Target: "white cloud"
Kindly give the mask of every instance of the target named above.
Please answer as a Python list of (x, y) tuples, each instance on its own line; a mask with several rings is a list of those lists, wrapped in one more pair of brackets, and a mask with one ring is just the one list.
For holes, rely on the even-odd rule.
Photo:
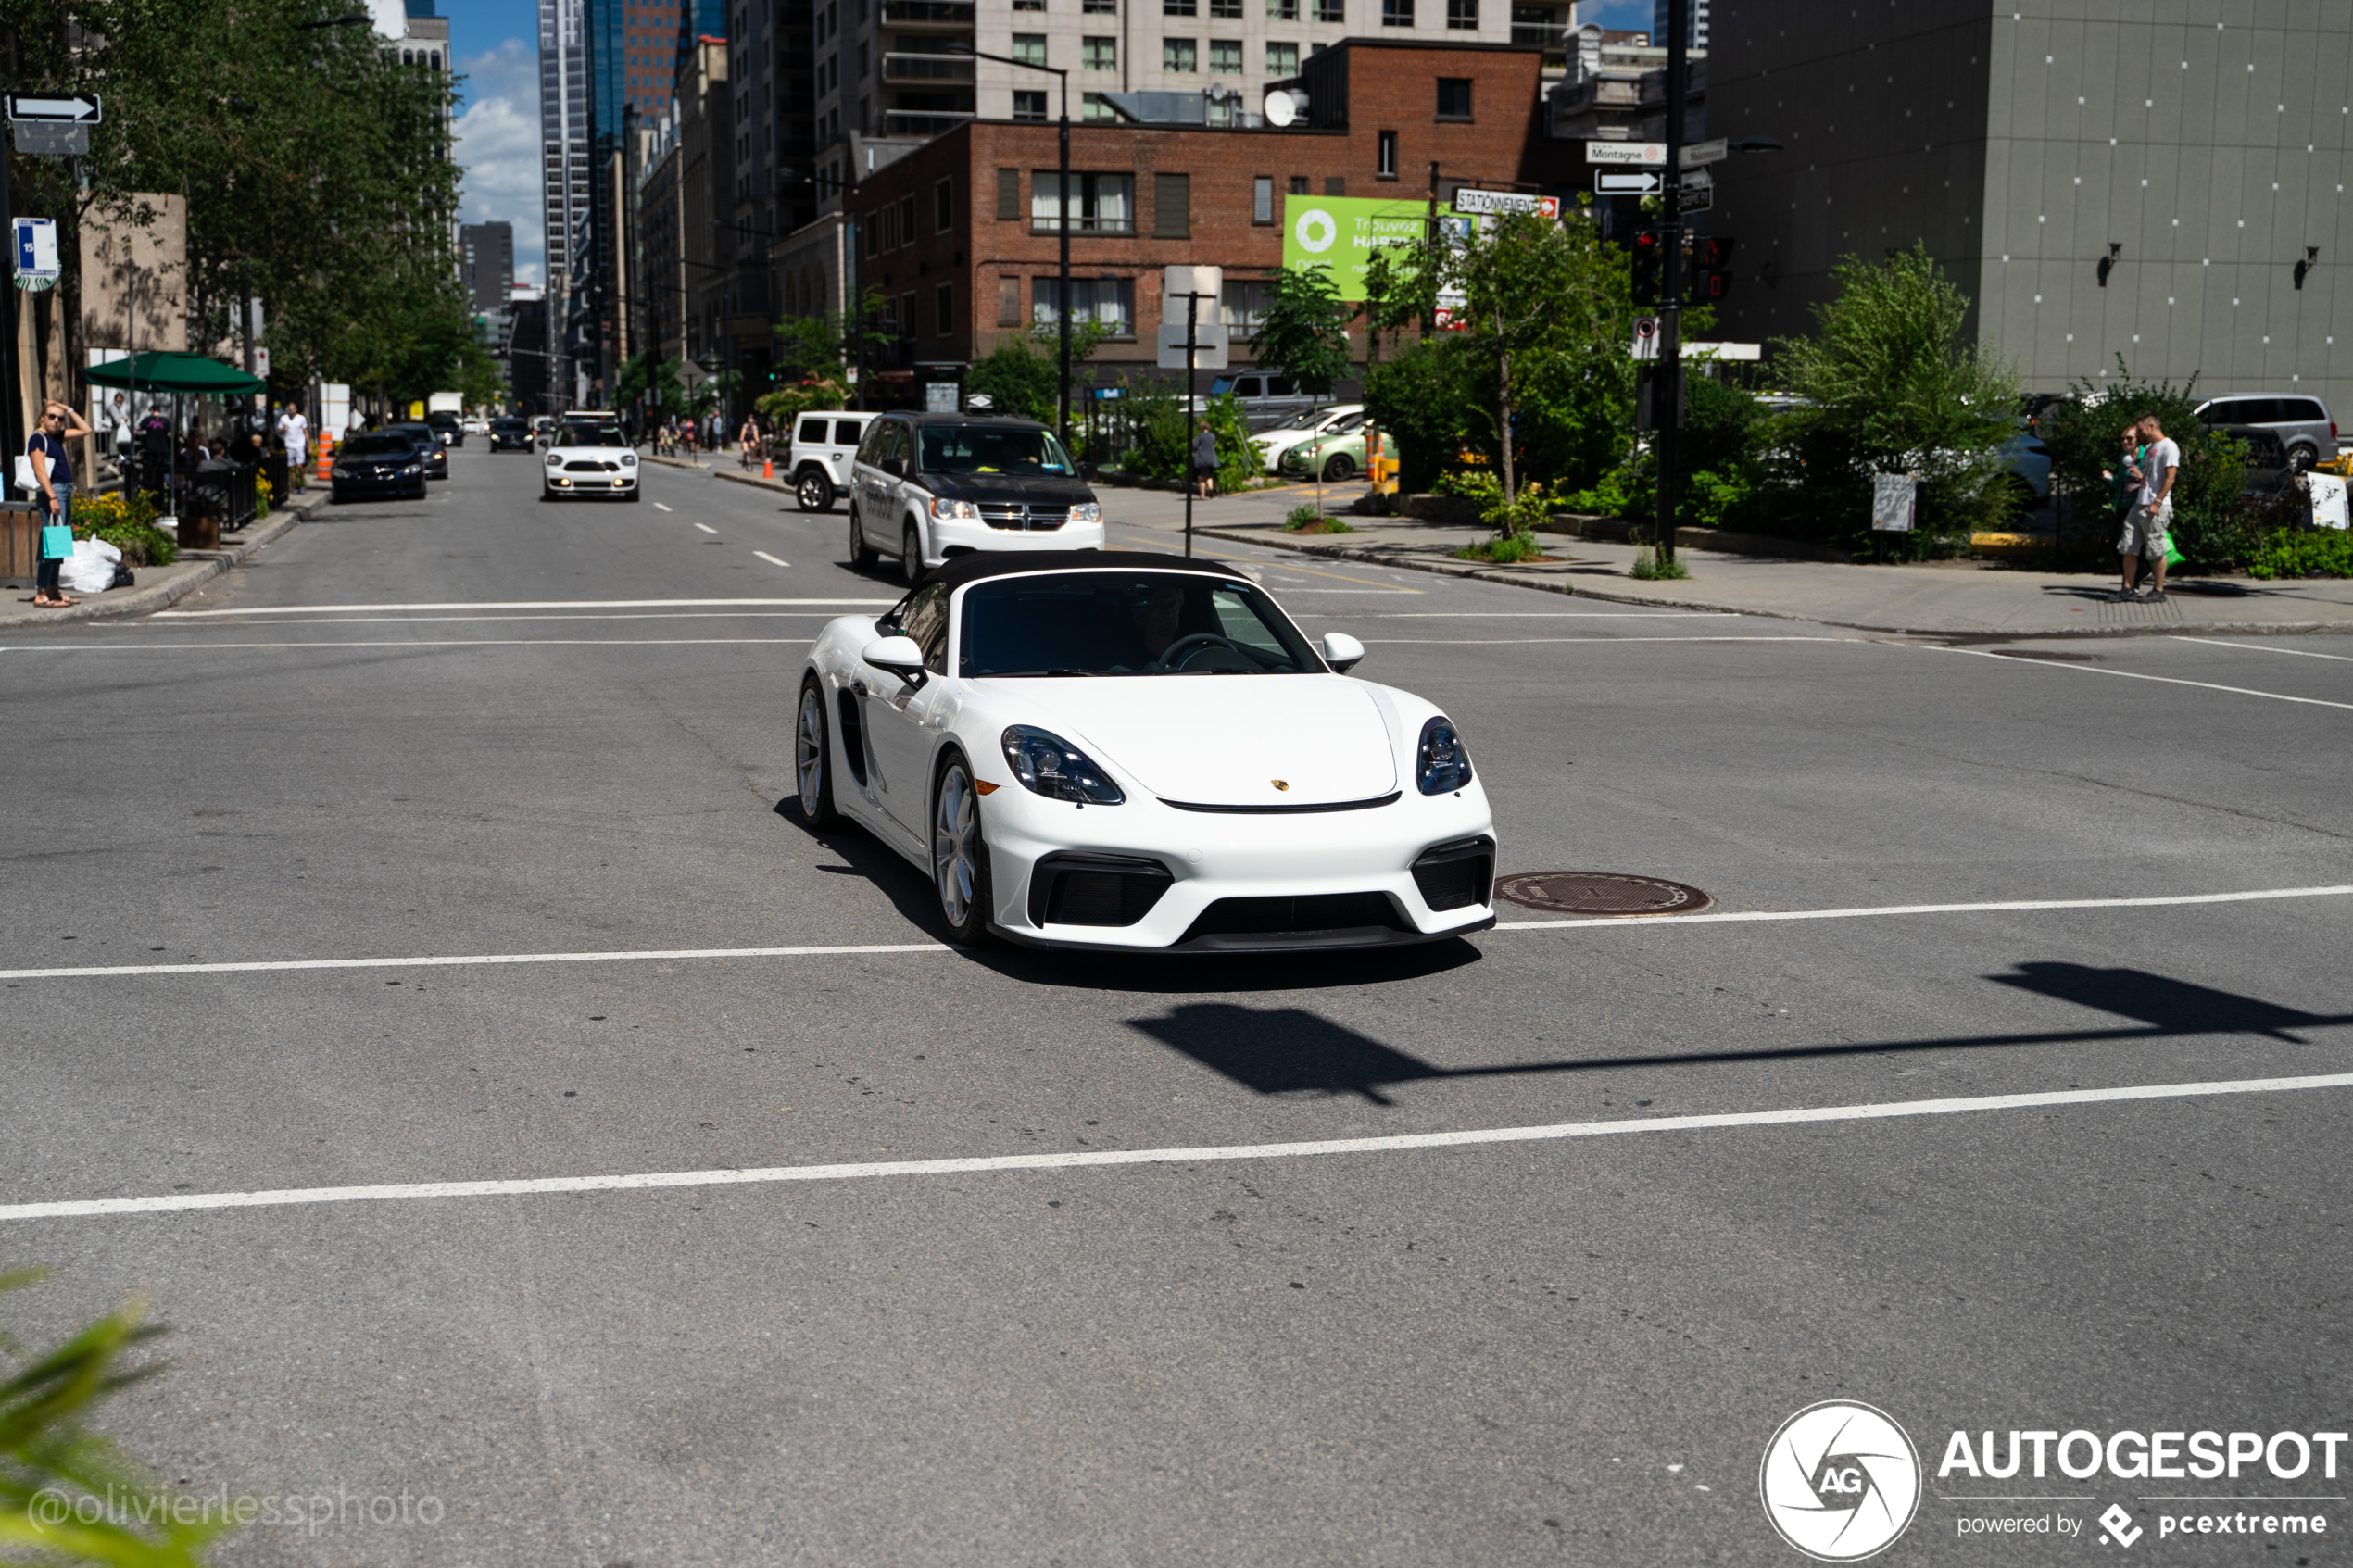
[(466, 106), (456, 126), (457, 157), (464, 171), (462, 219), (468, 222), (505, 220), (514, 227), (517, 282), (538, 282), (543, 271), (545, 248), (536, 47), (510, 38), (485, 54), (459, 60)]

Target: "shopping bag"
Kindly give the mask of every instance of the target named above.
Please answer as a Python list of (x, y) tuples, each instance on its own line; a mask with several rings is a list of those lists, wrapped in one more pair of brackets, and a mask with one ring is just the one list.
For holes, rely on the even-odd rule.
[(41, 558), (61, 560), (69, 558), (74, 554), (74, 541), (70, 525), (49, 524), (42, 526)]

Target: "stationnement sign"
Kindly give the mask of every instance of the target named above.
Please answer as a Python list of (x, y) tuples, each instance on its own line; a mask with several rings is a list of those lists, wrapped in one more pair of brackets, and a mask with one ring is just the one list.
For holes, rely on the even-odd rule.
[(1559, 198), (1516, 192), (1497, 191), (1462, 187), (1454, 192), (1453, 210), (1458, 214), (1492, 215), (1525, 213), (1555, 220), (1559, 215)]

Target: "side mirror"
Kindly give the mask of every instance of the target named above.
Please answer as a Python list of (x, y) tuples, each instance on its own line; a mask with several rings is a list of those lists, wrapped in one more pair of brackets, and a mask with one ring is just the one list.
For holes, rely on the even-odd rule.
[(890, 456), (881, 459), (879, 466), (883, 471), (895, 477), (903, 477), (905, 470), (904, 460), (897, 456)]
[(1100, 471), (1099, 466), (1091, 462), (1082, 462), (1078, 467), (1078, 475), (1083, 482), (1091, 484), (1098, 479)]
[(879, 639), (866, 646), (862, 652), (862, 661), (874, 668), (890, 673), (911, 685), (921, 684), (925, 677), (924, 656), (920, 646), (912, 638), (902, 634)]
[(1347, 634), (1335, 632), (1326, 634), (1319, 642), (1319, 651), (1324, 659), (1335, 671), (1345, 673), (1365, 658), (1365, 648), (1360, 641)]

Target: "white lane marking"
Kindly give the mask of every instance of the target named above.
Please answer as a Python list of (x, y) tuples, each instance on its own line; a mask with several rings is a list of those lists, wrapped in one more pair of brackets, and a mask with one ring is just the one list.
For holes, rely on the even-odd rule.
[(652, 504), (655, 508), (668, 513), (674, 509), (662, 503), (656, 502)]
[[(274, 621), (279, 626), (387, 624), (483, 623), (504, 621), (544, 623), (573, 621), (627, 621), (669, 619), (838, 619), (839, 610), (726, 610), (723, 611), (663, 611), (611, 613), (532, 613), (469, 615), (362, 616)], [(147, 621), (124, 623), (128, 630), (147, 625)]]
[(925, 942), (905, 944), (721, 948), (309, 960), (141, 965), (108, 968), (52, 968), (0, 972), (0, 979), (15, 980), (82, 977), (474, 966), (751, 958), (845, 956), (950, 951), (944, 944)]
[(742, 607), (874, 606), (887, 607), (900, 602), (898, 598), (837, 597), (804, 597), (650, 598), (595, 601), (509, 601), (317, 605), (158, 611), (151, 619), (401, 611), (455, 611)]
[(1800, 633), (1793, 634), (1627, 636), (1576, 636), (1471, 639), (1451, 638), (1362, 638), (1366, 645), (1484, 646), (1575, 643), (1606, 645), (1631, 643), (1710, 643), (1782, 641), (1819, 644), (1863, 643), (1869, 639), (1847, 637), (1816, 636)]
[(2297, 657), (2305, 657), (2337, 661), (2353, 662), (2353, 656), (2334, 654), (2248, 644), (2214, 638), (2184, 635), (2174, 635), (2171, 639), (2204, 646), (2214, 646)]
[(2210, 683), (2083, 665), (2021, 658), (1979, 649), (1946, 647), (1931, 645), (1915, 644), (1910, 646), (1936, 651), (1989, 658), (2011, 665), (2070, 671), (2182, 685), (2237, 695), (2245, 695), (2292, 703), (2353, 710), (2353, 703), (2336, 702)]
[[(0, 970), (0, 981), (175, 974), (711, 959), (732, 959), (949, 951), (938, 943), (878, 946), (716, 948), (560, 953), (300, 960)], [(1916, 905), (1807, 910), (1723, 912), (1684, 916), (1583, 918), (1498, 923), (1493, 931), (1516, 931), (1595, 926), (1635, 928), (1695, 923), (1804, 921), (1902, 915), (2196, 905), (2353, 895), (2353, 884), (2144, 897)]]
[(695, 521), (692, 525), (701, 531), (711, 534), (716, 534), (718, 531), (714, 528), (699, 521)]
[(1371, 611), (1349, 613), (1359, 619), (1588, 619), (1627, 620), (1631, 619), (1672, 619), (1742, 618), (1745, 612), (1705, 612), (1679, 610), (1659, 612), (1623, 611), (1603, 612), (1509, 612), (1489, 611), (1398, 612)]
[(2112, 898), (1931, 904), (1806, 910), (1717, 912), (1684, 916), (1633, 917), (1590, 917), (1499, 923), (1493, 929), (1501, 931), (1614, 926), (1631, 927), (1719, 922), (1764, 922), (1930, 914), (2182, 906), (2332, 897), (2353, 895), (2353, 884), (2267, 889), (2196, 895)]
[(442, 639), (373, 640), (298, 640), (271, 642), (154, 643), (108, 645), (61, 642), (38, 645), (0, 645), (0, 652), (59, 651), (63, 652), (296, 648), (331, 647), (371, 648), (380, 647), (407, 648), (550, 646), (639, 646), (749, 645), (807, 646), (815, 638), (736, 638), (670, 639), (600, 638), (597, 639)]
[(2353, 1073), (2296, 1077), (2184, 1083), (1498, 1128), (1253, 1145), (1207, 1146), (560, 1177), (416, 1183), (33, 1202), (0, 1206), (0, 1222), (350, 1202), (498, 1197), (952, 1175), (1128, 1165), (1285, 1159), (1345, 1154), (1372, 1154), (1585, 1138), (1627, 1134), (1707, 1131), (1950, 1115), (2047, 1107), (2332, 1089), (2353, 1086)]
[(752, 553), (757, 557), (776, 566), (789, 568), (789, 562), (783, 560), (765, 551), (755, 549)]

